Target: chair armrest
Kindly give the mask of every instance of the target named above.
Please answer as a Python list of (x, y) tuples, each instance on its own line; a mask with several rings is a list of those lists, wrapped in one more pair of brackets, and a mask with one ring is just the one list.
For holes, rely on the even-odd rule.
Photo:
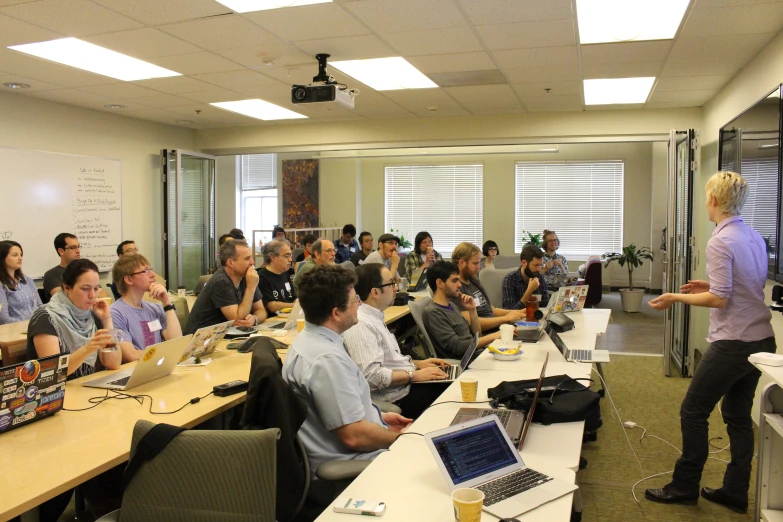
[(396, 405), (390, 402), (380, 401), (373, 401), (376, 406), (384, 413), (389, 412), (401, 414), (401, 409)]
[(372, 463), (372, 460), (337, 460), (322, 463), (316, 470), (316, 475), (319, 479), (329, 481), (337, 481), (351, 479), (356, 477), (368, 466)]

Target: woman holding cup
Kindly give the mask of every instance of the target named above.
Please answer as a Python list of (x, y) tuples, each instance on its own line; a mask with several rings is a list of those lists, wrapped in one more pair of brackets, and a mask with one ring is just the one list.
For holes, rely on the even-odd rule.
[(542, 239), (544, 252), (543, 261), (541, 272), (549, 290), (556, 290), (565, 284), (568, 277), (568, 264), (566, 258), (562, 255), (556, 252), (560, 245), (559, 239), (556, 233), (550, 230), (544, 230)]
[(415, 271), (419, 269), (426, 270), (436, 261), (441, 261), (442, 257), (433, 247), (433, 241), (431, 236), (427, 231), (422, 231), (416, 235), (414, 243), (414, 251), (409, 254), (405, 259), (406, 267), (406, 278), (409, 282), (413, 280), (412, 276)]
[(101, 289), (97, 265), (88, 259), (76, 259), (67, 265), (63, 274), (62, 291), (53, 295), (49, 303), (38, 308), (33, 314), (28, 325), (27, 338), (27, 357), (31, 359), (45, 357), (58, 354), (70, 354), (68, 370), (69, 379), (87, 375), (103, 369), (117, 369), (121, 364), (121, 352), (118, 347), (118, 339), (110, 333), (113, 327), (109, 305), (106, 301), (97, 297), (97, 292)]

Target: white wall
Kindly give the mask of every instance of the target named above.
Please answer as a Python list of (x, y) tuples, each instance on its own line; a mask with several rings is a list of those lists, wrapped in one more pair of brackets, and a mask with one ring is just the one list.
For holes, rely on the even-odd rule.
[[(139, 249), (162, 274), (163, 271), (162, 240), (162, 214), (163, 202), (160, 159), (160, 150), (166, 148), (195, 149), (194, 131), (45, 101), (14, 94), (0, 93), (0, 146), (6, 147), (38, 150), (121, 159), (122, 179), (122, 204), (123, 238), (135, 240)], [(20, 216), (20, 219), (46, 219), (46, 216)], [(47, 244), (51, 244), (54, 238), (40, 238)], [(9, 175), (0, 167), (0, 177)], [(13, 197), (7, 191), (4, 197)]]

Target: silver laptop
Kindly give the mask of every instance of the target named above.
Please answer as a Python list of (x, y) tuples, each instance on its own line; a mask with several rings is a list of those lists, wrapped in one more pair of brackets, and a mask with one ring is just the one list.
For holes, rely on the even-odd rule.
[(526, 418), (525, 412), (519, 410), (507, 409), (479, 408), (460, 408), (451, 423), (452, 426), (458, 424), (465, 423), (472, 420), (493, 415), (497, 416), (510, 439), (517, 445), (520, 441)]
[(140, 356), (135, 367), (109, 374), (83, 384), (88, 387), (105, 388), (117, 390), (127, 390), (171, 374), (179, 361), (183, 352), (190, 343), (192, 335), (187, 335), (182, 337), (147, 347)]
[(448, 374), (447, 379), (415, 382), (411, 384), (428, 384), (450, 382), (456, 380), (468, 367), (473, 360), (477, 350), (479, 338), (479, 333), (476, 333), (471, 344), (464, 354), (462, 359), (458, 365), (451, 365), (445, 368), (444, 372)]
[(293, 329), (296, 325), (297, 319), (304, 319), (304, 315), (298, 299), (293, 302), (293, 307), (286, 320), (273, 323), (264, 323), (262, 328), (273, 329), (284, 329), (288, 330)]
[(425, 439), (451, 491), (461, 488), (473, 488), (481, 490), (485, 495), (483, 510), (499, 518), (513, 518), (563, 496), (577, 489), (576, 485), (543, 474), (527, 467), (496, 416), (489, 416), (426, 434)]
[(575, 362), (606, 363), (610, 362), (609, 350), (596, 350), (578, 349), (572, 350), (568, 348), (560, 336), (551, 327), (547, 327), (546, 331), (552, 341), (568, 362)]

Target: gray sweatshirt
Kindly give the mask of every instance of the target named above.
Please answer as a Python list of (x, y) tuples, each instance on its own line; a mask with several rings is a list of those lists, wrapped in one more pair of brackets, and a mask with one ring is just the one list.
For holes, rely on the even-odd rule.
[(433, 302), (424, 309), (423, 316), (424, 325), (431, 340), (438, 356), (443, 358), (460, 359), (471, 345), (474, 338), (469, 325), (461, 314), (451, 304), (448, 309)]

